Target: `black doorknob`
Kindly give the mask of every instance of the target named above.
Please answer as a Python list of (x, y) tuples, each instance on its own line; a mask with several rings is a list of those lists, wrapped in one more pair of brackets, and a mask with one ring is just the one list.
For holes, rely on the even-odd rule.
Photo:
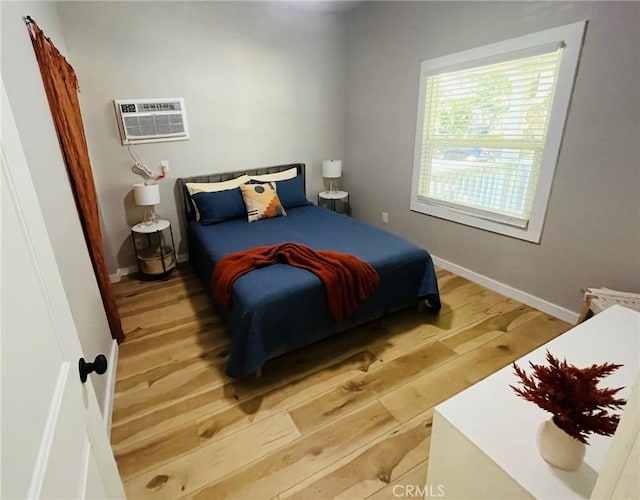
[(97, 355), (93, 362), (86, 362), (84, 358), (80, 358), (79, 363), (79, 370), (81, 382), (85, 383), (89, 374), (95, 371), (98, 374), (103, 375), (107, 370), (108, 365), (107, 358), (103, 354)]

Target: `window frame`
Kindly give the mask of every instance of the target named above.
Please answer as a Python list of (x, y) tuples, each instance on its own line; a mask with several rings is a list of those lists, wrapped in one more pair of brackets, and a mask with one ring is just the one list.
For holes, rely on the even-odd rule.
[[(536, 243), (540, 241), (570, 103), (587, 21), (582, 21), (452, 54), (423, 61), (420, 66), (420, 81), (411, 193), (410, 210), (493, 232)], [(489, 213), (486, 217), (476, 213), (472, 213), (461, 208), (428, 201), (419, 198), (419, 183), (422, 159), (422, 143), (424, 130), (427, 78), (434, 74), (481, 66), (488, 64), (495, 60), (519, 59), (521, 53), (552, 44), (562, 44), (563, 50), (560, 59), (555, 91), (549, 116), (548, 127), (532, 207), (531, 217), (524, 228), (508, 224), (494, 218)]]

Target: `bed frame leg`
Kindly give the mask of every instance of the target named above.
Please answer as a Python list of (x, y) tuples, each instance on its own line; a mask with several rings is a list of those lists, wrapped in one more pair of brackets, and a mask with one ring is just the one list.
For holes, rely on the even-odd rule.
[(258, 379), (262, 377), (262, 368), (259, 368), (256, 372), (256, 378), (258, 378)]
[(425, 311), (427, 307), (427, 305), (425, 301), (423, 300), (419, 300), (417, 304), (417, 309), (419, 313), (421, 313)]

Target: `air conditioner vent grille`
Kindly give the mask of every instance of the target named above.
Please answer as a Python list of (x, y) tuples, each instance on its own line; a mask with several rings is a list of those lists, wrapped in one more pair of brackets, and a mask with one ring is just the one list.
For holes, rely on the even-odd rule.
[(156, 142), (184, 140), (189, 138), (184, 101), (181, 97), (174, 99), (120, 99), (114, 101), (122, 141), (123, 145), (149, 142)]
[(125, 128), (128, 136), (138, 137), (177, 134), (183, 134), (185, 130), (184, 124), (182, 116), (160, 115), (154, 116), (125, 116), (124, 119)]

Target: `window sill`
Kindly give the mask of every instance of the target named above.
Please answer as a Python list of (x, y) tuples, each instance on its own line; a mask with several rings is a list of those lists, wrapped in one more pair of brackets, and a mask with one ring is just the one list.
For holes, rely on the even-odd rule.
[(526, 228), (522, 228), (490, 220), (461, 211), (456, 209), (415, 200), (411, 202), (410, 210), (435, 217), (492, 232), (535, 243), (539, 243), (541, 238), (542, 226), (542, 220), (537, 221), (533, 217)]

